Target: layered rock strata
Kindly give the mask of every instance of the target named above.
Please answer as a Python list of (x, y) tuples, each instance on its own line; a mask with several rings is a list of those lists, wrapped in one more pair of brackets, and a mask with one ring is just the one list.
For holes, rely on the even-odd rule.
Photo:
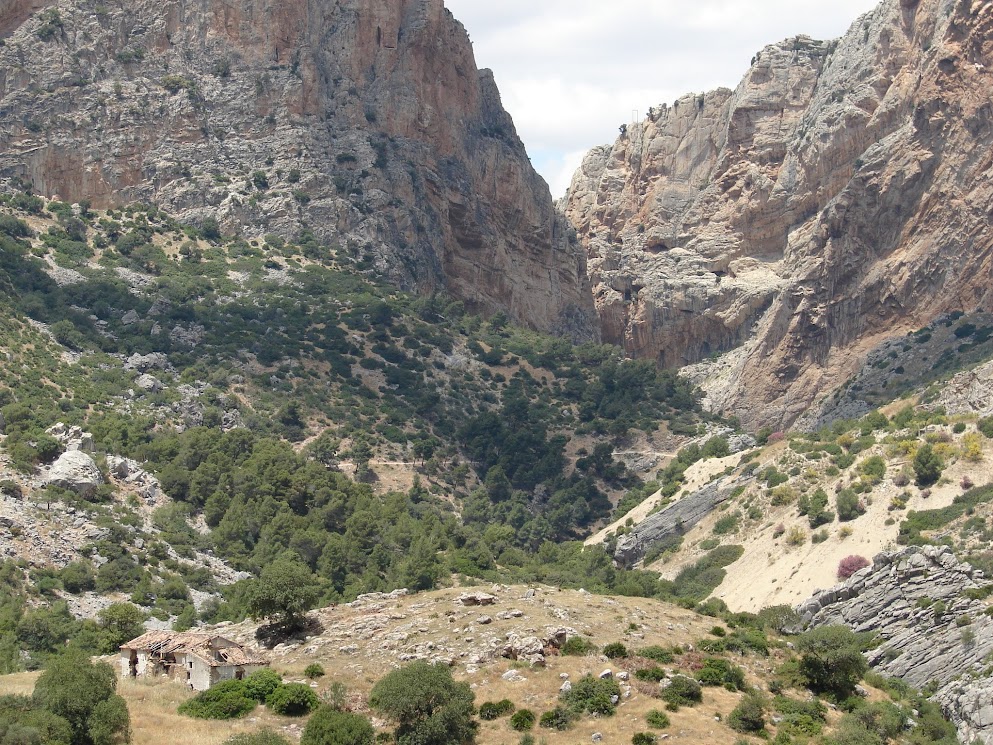
[(561, 205), (586, 247), (604, 339), (668, 366), (682, 366), (734, 350), (716, 364), (701, 365), (694, 372), (713, 408), (739, 415), (747, 425), (788, 425), (826, 391), (842, 383), (880, 341), (920, 327), (947, 311), (993, 308), (990, 279), (993, 268), (993, 178), (993, 4), (987, 0), (887, 0), (858, 20), (840, 41), (825, 43), (798, 36), (760, 51), (738, 88), (688, 96), (650, 110), (646, 120), (628, 125), (615, 144), (590, 151)]
[(537, 328), (587, 339), (598, 337), (583, 256), (566, 221), (555, 213), (546, 184), (533, 170), (489, 71), (477, 71), (467, 33), (438, 0), (367, 0), (263, 2), (259, 0), (138, 0), (95, 5), (81, 0), (18, 0), (0, 14), (0, 178), (70, 201), (90, 200), (94, 207), (153, 200), (190, 223), (218, 217), (223, 227), (257, 236), (313, 230), (331, 253), (421, 292), (446, 288), (474, 310), (500, 311)]
[(681, 535), (710, 514), (719, 505), (729, 499), (740, 480), (736, 477), (724, 477), (712, 482), (652, 514), (617, 539), (614, 556), (615, 560), (623, 566), (630, 566), (645, 557), (652, 547)]
[(993, 681), (987, 659), (993, 649), (993, 619), (985, 613), (989, 601), (971, 599), (964, 593), (990, 584), (983, 572), (957, 560), (950, 548), (929, 546), (876, 555), (872, 565), (856, 573), (842, 585), (820, 592), (797, 608), (806, 626), (844, 624), (859, 632), (874, 632), (883, 642), (867, 654), (871, 667), (886, 675), (900, 678), (918, 688), (936, 688), (933, 698), (957, 726), (961, 742), (993, 743)]

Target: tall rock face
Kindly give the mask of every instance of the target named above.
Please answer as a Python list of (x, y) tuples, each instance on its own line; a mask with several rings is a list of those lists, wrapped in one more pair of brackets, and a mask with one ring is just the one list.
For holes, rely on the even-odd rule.
[(883, 340), (922, 326), (944, 312), (993, 307), (993, 211), (993, 4), (987, 0), (886, 0), (874, 11), (862, 17), (841, 40), (824, 44), (802, 36), (761, 50), (737, 89), (684, 97), (672, 105), (650, 110), (646, 121), (630, 125), (614, 145), (589, 152), (562, 205), (586, 249), (604, 339), (670, 367), (699, 363), (688, 372), (704, 387), (714, 408), (739, 415), (746, 424), (788, 425), (853, 372), (864, 355)]
[(30, 183), (39, 192), (102, 206), (139, 200), (154, 201), (192, 223), (216, 216), (225, 227), (253, 234), (294, 234), (308, 227), (340, 255), (348, 255), (401, 286), (426, 291), (444, 287), (478, 311), (502, 311), (537, 328), (586, 339), (598, 336), (583, 255), (567, 222), (555, 212), (545, 183), (533, 170), (489, 71), (477, 71), (468, 35), (439, 0), (141, 0), (95, 4), (86, 0), (15, 0), (0, 11), (0, 177)]
[(993, 646), (993, 620), (986, 613), (988, 602), (971, 593), (989, 585), (989, 579), (970, 565), (958, 561), (949, 547), (924, 546), (876, 555), (872, 564), (838, 586), (821, 592), (796, 608), (806, 626), (841, 624), (877, 635), (881, 643), (867, 654), (869, 664), (884, 675), (901, 678), (918, 689), (934, 688), (933, 698), (957, 727), (961, 743), (993, 743), (993, 683), (988, 662)]

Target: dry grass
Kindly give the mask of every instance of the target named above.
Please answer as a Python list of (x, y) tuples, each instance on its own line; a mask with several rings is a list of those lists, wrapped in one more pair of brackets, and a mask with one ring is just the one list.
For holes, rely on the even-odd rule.
[[(122, 680), (118, 685), (118, 693), (126, 700), (131, 717), (133, 736), (132, 745), (175, 745), (179, 743), (195, 743), (199, 745), (219, 745), (234, 734), (255, 731), (264, 726), (285, 730), (300, 721), (274, 716), (261, 707), (244, 719), (231, 722), (197, 720), (179, 715), (175, 709), (192, 695), (183, 685), (166, 679), (155, 679), (145, 681)], [(0, 676), (0, 695), (31, 695), (39, 673), (34, 672)]]
[[(470, 649), (485, 648), (491, 640), (504, 640), (509, 633), (540, 635), (548, 627), (570, 626), (600, 646), (619, 640), (632, 650), (652, 645), (673, 646), (699, 642), (717, 622), (671, 605), (643, 598), (609, 597), (539, 586), (534, 598), (524, 599), (525, 587), (476, 588), (498, 595), (496, 606), (467, 608), (453, 602), (465, 588), (444, 590), (352, 607), (340, 606), (319, 611), (325, 634), (278, 654), (275, 666), (288, 677), (299, 679), (306, 664), (320, 661), (328, 675), (320, 680), (322, 690), (338, 680), (362, 700), (385, 673), (401, 664), (400, 657), (433, 646), (435, 651), (453, 658), (453, 676), (472, 685), (477, 705), (509, 698), (517, 708), (530, 708), (538, 716), (556, 705), (563, 672), (574, 682), (586, 674), (596, 675), (605, 669), (634, 671), (638, 661), (632, 660), (629, 668), (597, 655), (582, 657), (549, 655), (545, 669), (532, 667), (496, 656), (491, 662), (472, 666)], [(571, 745), (590, 741), (594, 732), (601, 732), (605, 742), (628, 743), (635, 732), (649, 731), (645, 718), (649, 710), (665, 708), (663, 702), (631, 685), (631, 696), (622, 700), (615, 716), (595, 719), (586, 715), (565, 733), (534, 727), (534, 736), (550, 745)], [(741, 737), (714, 718), (717, 713), (726, 718), (742, 694), (706, 687), (702, 704), (671, 713), (670, 737), (688, 742), (731, 745)], [(481, 724), (479, 742), (485, 745), (514, 745), (522, 735), (510, 728), (508, 716)], [(749, 682), (764, 687), (762, 679), (777, 662), (769, 658), (750, 657), (735, 660), (745, 669)], [(223, 631), (233, 637), (250, 638), (253, 627), (241, 624)], [(500, 610), (521, 609), (524, 617), (502, 620), (496, 617)], [(514, 668), (526, 679), (518, 682), (505, 681), (501, 675)], [(480, 625), (476, 620), (486, 614), (493, 618), (492, 624)]]
[(37, 679), (39, 675), (38, 671), (29, 673), (22, 673), (0, 676), (0, 695), (30, 695), (33, 691)]
[[(454, 677), (472, 685), (477, 705), (509, 698), (517, 708), (530, 708), (538, 717), (558, 704), (563, 673), (572, 681), (606, 670), (634, 672), (643, 662), (638, 659), (610, 661), (598, 654), (580, 657), (549, 654), (545, 668), (535, 668), (494, 655), (487, 663), (473, 664), (470, 650), (486, 648), (511, 634), (540, 634), (548, 627), (569, 626), (591, 639), (599, 647), (620, 640), (631, 652), (650, 645), (684, 646), (708, 637), (715, 620), (657, 601), (640, 598), (608, 597), (538, 586), (534, 597), (524, 598), (526, 587), (483, 587), (500, 598), (495, 606), (466, 608), (454, 600), (463, 589), (450, 589), (393, 599), (376, 599), (351, 607), (333, 607), (317, 612), (325, 628), (324, 635), (274, 650), (273, 667), (289, 680), (302, 680), (302, 671), (310, 662), (320, 662), (328, 673), (319, 683), (323, 691), (336, 681), (346, 685), (355, 709), (364, 712), (369, 689), (386, 673), (402, 664), (401, 658), (429, 645), (452, 656)], [(183, 685), (162, 679), (122, 682), (120, 688), (131, 713), (135, 745), (165, 745), (175, 743), (219, 745), (234, 734), (269, 726), (298, 739), (303, 721), (273, 716), (262, 706), (245, 719), (228, 723), (194, 720), (176, 714), (177, 706), (192, 695)], [(606, 743), (629, 743), (634, 732), (649, 731), (645, 716), (653, 709), (664, 709), (664, 703), (653, 695), (658, 688), (630, 681), (614, 717), (582, 717), (565, 733), (535, 727), (534, 736), (548, 745), (573, 745), (590, 741), (597, 731)], [(704, 688), (702, 704), (670, 713), (669, 738), (683, 742), (731, 745), (741, 738), (723, 722), (743, 695), (718, 688)], [(766, 690), (769, 676), (789, 652), (777, 647), (771, 657), (736, 657), (750, 685)], [(481, 723), (478, 741), (482, 745), (515, 745), (522, 735), (511, 728), (508, 717)], [(0, 693), (31, 693), (37, 673), (0, 677)], [(232, 638), (252, 638), (254, 627), (247, 623), (221, 626), (218, 631)], [(687, 673), (700, 654), (693, 651), (662, 667)], [(523, 616), (498, 620), (498, 612), (520, 608)], [(515, 682), (504, 680), (502, 675), (513, 668), (525, 679)], [(493, 617), (492, 623), (478, 624), (483, 614)], [(388, 723), (373, 719), (374, 725), (383, 730)]]

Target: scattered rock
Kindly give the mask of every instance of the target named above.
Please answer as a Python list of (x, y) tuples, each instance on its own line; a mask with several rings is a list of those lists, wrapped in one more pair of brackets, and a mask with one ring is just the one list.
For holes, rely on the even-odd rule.
[(160, 392), (163, 388), (163, 384), (156, 378), (150, 374), (144, 373), (139, 376), (135, 381), (135, 385), (145, 391), (153, 393)]
[(527, 661), (533, 666), (543, 666), (545, 662), (545, 642), (534, 636), (528, 636), (520, 637), (511, 631), (503, 649), (502, 656), (509, 659)]
[(504, 680), (511, 682), (523, 682), (527, 680), (521, 673), (516, 670), (509, 670), (500, 677)]
[(170, 366), (168, 358), (165, 354), (158, 352), (154, 352), (146, 355), (134, 354), (126, 360), (123, 366), (125, 370), (132, 370), (144, 373), (152, 369), (169, 370)]
[(490, 625), (493, 621), (492, 617), (486, 615), (482, 615), (477, 619), (477, 623), (481, 625)]
[(66, 451), (51, 466), (42, 480), (42, 484), (46, 486), (51, 485), (70, 490), (85, 498), (91, 497), (104, 482), (100, 471), (91, 457), (80, 451)]
[(480, 592), (463, 593), (454, 601), (464, 606), (483, 606), (492, 605), (497, 602), (497, 597), (491, 594)]
[(611, 669), (605, 669), (599, 674), (598, 678), (605, 680), (613, 678), (613, 673)]

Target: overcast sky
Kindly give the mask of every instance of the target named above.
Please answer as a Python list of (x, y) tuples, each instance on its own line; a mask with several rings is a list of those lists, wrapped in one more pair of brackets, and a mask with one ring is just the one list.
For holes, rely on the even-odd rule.
[(645, 116), (649, 106), (672, 102), (685, 93), (706, 91), (720, 86), (735, 87), (747, 69), (754, 54), (768, 44), (802, 33), (822, 40), (841, 36), (858, 16), (876, 6), (875, 0), (592, 0), (445, 0), (446, 5), (470, 32), (478, 66), (493, 69), (506, 108), (511, 113), (534, 164), (551, 186), (553, 197), (562, 196), (586, 149), (615, 140), (620, 124)]

